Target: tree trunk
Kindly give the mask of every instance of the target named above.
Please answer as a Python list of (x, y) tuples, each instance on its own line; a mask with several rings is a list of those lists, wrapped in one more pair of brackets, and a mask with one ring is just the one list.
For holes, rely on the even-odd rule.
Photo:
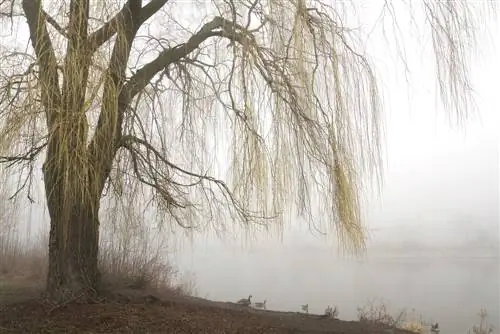
[(99, 281), (98, 262), (99, 226), (98, 213), (100, 196), (92, 197), (88, 191), (79, 192), (75, 188), (72, 192), (63, 191), (64, 185), (60, 182), (55, 182), (55, 170), (44, 170), (47, 202), (50, 216), (49, 257), (49, 264), (47, 280), (47, 293), (49, 298), (60, 301), (76, 298), (87, 300), (93, 298), (96, 294)]

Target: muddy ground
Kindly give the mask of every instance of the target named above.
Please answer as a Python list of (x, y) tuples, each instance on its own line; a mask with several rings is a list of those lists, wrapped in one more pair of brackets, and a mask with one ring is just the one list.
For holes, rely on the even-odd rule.
[(377, 328), (372, 325), (355, 322), (336, 320), (317, 315), (310, 315), (299, 313), (256, 310), (231, 303), (215, 302), (198, 298), (181, 296), (173, 294), (133, 289), (124, 287), (111, 290), (93, 303), (79, 304), (78, 300), (62, 305), (51, 304), (39, 297), (42, 290), (40, 285), (18, 281), (0, 282), (0, 333), (213, 333), (334, 333), (352, 334), (371, 333), (375, 334), (398, 333), (408, 333), (404, 331)]

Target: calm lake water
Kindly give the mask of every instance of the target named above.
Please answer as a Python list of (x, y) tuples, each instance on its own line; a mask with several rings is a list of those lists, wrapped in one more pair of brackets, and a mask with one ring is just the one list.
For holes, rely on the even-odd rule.
[(358, 306), (365, 305), (374, 298), (383, 299), (394, 313), (405, 308), (410, 312), (415, 308), (415, 314), (422, 315), (424, 320), (439, 321), (442, 334), (465, 334), (472, 325), (480, 323), (478, 314), (481, 308), (486, 308), (489, 314), (489, 322), (498, 330), (500, 323), (499, 258), (466, 258), (456, 255), (447, 258), (442, 256), (400, 257), (374, 256), (361, 260), (340, 258), (326, 250), (310, 249), (262, 248), (245, 251), (219, 247), (209, 247), (201, 249), (197, 247), (196, 251), (183, 252), (178, 263), (182, 270), (189, 270), (195, 274), (197, 290), (200, 296), (216, 300), (232, 301), (252, 294), (255, 300), (268, 300), (268, 309), (299, 311), (299, 305), (309, 303), (310, 313), (322, 313), (328, 305), (337, 305), (342, 319), (356, 319)]

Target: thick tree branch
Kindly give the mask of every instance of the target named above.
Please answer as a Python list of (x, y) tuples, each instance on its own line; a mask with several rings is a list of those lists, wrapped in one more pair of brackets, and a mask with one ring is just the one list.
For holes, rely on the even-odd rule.
[(123, 120), (123, 116), (128, 106), (130, 100), (122, 90), (126, 77), (126, 70), (133, 41), (140, 26), (140, 12), (139, 10), (142, 6), (142, 0), (128, 0), (127, 5), (127, 9), (123, 25), (118, 32), (118, 34), (109, 63), (109, 66), (105, 74), (106, 76), (103, 93), (103, 102), (94, 136), (89, 145), (90, 151), (94, 165), (94, 170), (98, 172), (98, 179), (99, 187), (104, 186), (106, 180), (111, 170), (111, 166), (117, 149), (117, 142), (121, 135), (121, 128)]
[(22, 5), (28, 23), (30, 34), (30, 39), (38, 60), (40, 74), (42, 103), (45, 109), (47, 120), (47, 124), (50, 130), (55, 122), (55, 114), (60, 104), (60, 99), (59, 80), (57, 70), (57, 63), (55, 53), (47, 29), (43, 14), (41, 8), (41, 0), (23, 0)]
[(91, 56), (86, 50), (86, 41), (88, 33), (89, 0), (72, 0), (70, 4), (69, 20), (68, 25), (68, 41), (67, 45), (63, 71), (64, 75), (62, 95), (62, 102), (64, 110), (64, 117), (70, 117), (71, 121), (65, 129), (77, 135), (67, 137), (71, 139), (68, 143), (70, 151), (75, 151), (77, 147), (82, 148), (86, 146), (81, 144), (86, 142), (86, 135), (88, 127), (86, 116), (83, 110), (91, 60)]
[(222, 36), (234, 41), (242, 42), (253, 39), (251, 32), (236, 24), (221, 17), (217, 17), (205, 24), (197, 33), (190, 37), (187, 42), (161, 52), (157, 58), (145, 65), (132, 76), (126, 86), (130, 99), (131, 99), (138, 93), (145, 88), (155, 75), (163, 69), (185, 57), (196, 49), (206, 40), (211, 37), (218, 36)]
[[(125, 19), (128, 14), (128, 3), (123, 6), (123, 8), (116, 15), (107, 22), (100, 28), (91, 34), (88, 39), (88, 43), (91, 51), (94, 51), (111, 38), (117, 32), (118, 28), (124, 24)], [(141, 25), (148, 19), (161, 9), (169, 0), (153, 0), (141, 9), (139, 19), (137, 24)]]

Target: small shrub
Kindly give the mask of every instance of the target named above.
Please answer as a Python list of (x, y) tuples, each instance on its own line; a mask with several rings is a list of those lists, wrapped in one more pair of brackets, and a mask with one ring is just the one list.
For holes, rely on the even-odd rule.
[(393, 317), (389, 312), (386, 302), (382, 300), (378, 301), (375, 299), (369, 301), (365, 306), (357, 309), (358, 313), (358, 317), (359, 321), (364, 323), (368, 323), (373, 326), (379, 328), (384, 328), (388, 327), (393, 328), (400, 326), (405, 316), (405, 311), (401, 311), (401, 312), (397, 317)]
[(357, 309), (358, 313), (358, 318), (360, 322), (367, 323), (376, 328), (394, 328), (406, 330), (410, 332), (423, 334), (427, 332), (426, 323), (423, 321), (421, 316), (417, 318), (414, 310), (410, 316), (408, 316), (406, 310), (402, 310), (395, 316), (391, 315), (387, 303), (381, 300), (374, 299), (370, 301), (363, 307)]
[(422, 333), (425, 329), (423, 324), (422, 323), (414, 322), (406, 322), (398, 328), (403, 329), (413, 333)]
[(339, 313), (337, 306), (336, 307), (335, 305), (333, 309), (330, 305), (325, 311), (325, 315), (330, 318), (334, 319), (338, 319)]
[(198, 292), (196, 286), (196, 275), (192, 272), (184, 272), (180, 277), (178, 281), (175, 285), (179, 293), (187, 295), (192, 296), (198, 296)]
[(488, 323), (488, 314), (486, 310), (485, 309), (481, 309), (478, 315), (480, 318), (480, 323), (477, 327), (477, 325), (473, 325), (472, 329), (468, 329), (468, 334), (490, 334), (494, 333), (494, 327)]

